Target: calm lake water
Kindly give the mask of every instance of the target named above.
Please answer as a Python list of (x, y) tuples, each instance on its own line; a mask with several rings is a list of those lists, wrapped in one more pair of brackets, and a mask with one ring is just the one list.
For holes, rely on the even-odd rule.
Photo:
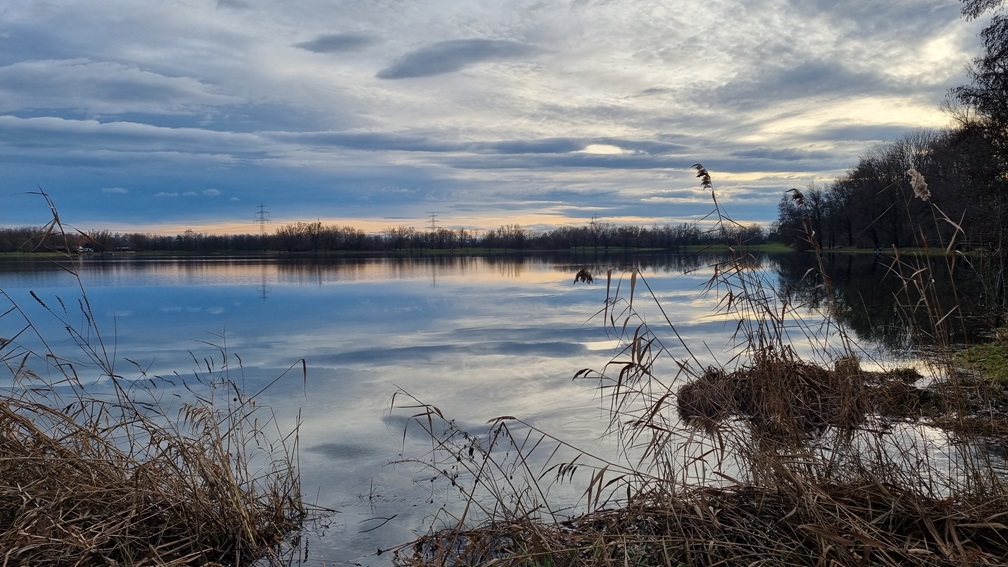
[[(582, 368), (600, 369), (614, 356), (617, 343), (598, 315), (606, 297), (605, 267), (615, 265), (618, 278), (633, 261), (586, 262), (541, 257), (513, 258), (354, 259), (314, 262), (233, 259), (148, 261), (129, 257), (77, 261), (72, 267), (80, 277), (94, 316), (117, 360), (117, 373), (129, 376), (189, 374), (203, 357), (219, 358), (221, 348), (240, 359), (247, 392), (253, 392), (279, 376), (284, 376), (259, 399), (274, 408), (284, 426), (292, 426), (300, 414), (300, 466), (306, 499), (338, 511), (311, 544), (308, 564), (387, 564), (388, 556), (375, 551), (409, 541), (422, 533), (451, 495), (425, 473), (402, 461), (402, 454), (422, 454), (425, 440), (411, 429), (404, 435), (409, 410), (390, 411), (390, 398), (400, 389), (439, 408), (459, 426), (479, 434), (489, 418), (511, 414), (592, 451), (615, 452), (611, 441), (601, 437), (609, 417), (593, 381), (571, 379)], [(737, 321), (716, 315), (717, 295), (703, 295), (714, 257), (646, 257), (637, 265), (681, 337), (703, 363), (730, 359)], [(82, 292), (73, 273), (46, 262), (0, 263), (0, 287), (44, 333), (55, 349), (73, 350), (63, 327), (30, 297), (30, 290), (51, 305), (58, 297), (74, 311)], [(676, 348), (676, 340), (638, 284), (636, 302), (669, 348)], [(575, 272), (589, 265), (598, 277), (593, 285), (572, 284)], [(0, 337), (15, 333), (16, 322), (10, 316), (0, 320)], [(302, 358), (308, 365), (307, 383), (299, 371), (283, 374)], [(32, 346), (26, 334), (18, 340)]]

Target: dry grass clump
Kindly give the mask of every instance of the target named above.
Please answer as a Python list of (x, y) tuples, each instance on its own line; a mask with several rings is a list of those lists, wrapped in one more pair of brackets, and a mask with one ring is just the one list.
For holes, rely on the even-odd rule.
[[(611, 364), (620, 370), (606, 389), (620, 418), (614, 431), (624, 444), (623, 460), (606, 460), (586, 451), (570, 456), (571, 446), (512, 416), (494, 420), (482, 435), (462, 431), (435, 408), (410, 399), (415, 423), (431, 434), (432, 446), (417, 462), (459, 491), (464, 508), (462, 514), (445, 514), (442, 527), (395, 551), (396, 564), (416, 567), (478, 565), (594, 567), (616, 565), (657, 566), (844, 565), (1001, 565), (1008, 556), (1008, 497), (1006, 477), (989, 467), (991, 455), (978, 454), (974, 435), (946, 446), (929, 444), (929, 426), (911, 424), (897, 436), (888, 431), (896, 418), (875, 414), (875, 408), (919, 408), (927, 399), (910, 386), (919, 376), (913, 371), (865, 372), (852, 359), (842, 358), (830, 370), (795, 360), (758, 369), (745, 368), (729, 373), (708, 368), (677, 391), (672, 383), (660, 387), (653, 360), (639, 345)], [(547, 494), (572, 483), (578, 473), (587, 481), (578, 503), (583, 513), (563, 516), (548, 505)], [(673, 407), (703, 410), (703, 416), (659, 419)], [(779, 386), (759, 391), (758, 380), (780, 380)], [(634, 340), (654, 346), (657, 341), (637, 332)], [(648, 402), (634, 411), (634, 400)]]
[(684, 385), (677, 391), (677, 408), (680, 416), (687, 420), (702, 418), (720, 420), (735, 416), (748, 418), (752, 426), (762, 434), (776, 437), (805, 436), (810, 430), (833, 426), (853, 427), (863, 422), (871, 403), (860, 373), (830, 370), (791, 358), (759, 357), (752, 365), (729, 372), (711, 366), (695, 380)]
[[(0, 379), (0, 565), (216, 565), (289, 564), (297, 550), (294, 543), (310, 514), (301, 497), (297, 457), (297, 425), (285, 431), (267, 406), (257, 406), (256, 396), (282, 377), (251, 396), (241, 386), (242, 367), (232, 368), (227, 349), (209, 343), (220, 355), (193, 359), (196, 368), (190, 376), (151, 377), (135, 363), (137, 378), (127, 379), (117, 370), (118, 360), (96, 323), (79, 277), (80, 298), (69, 306), (61, 298), (44, 299), (32, 291), (31, 296), (67, 333), (61, 341), (48, 335), (6, 291), (0, 287), (0, 323), (6, 336), (0, 338), (0, 363), (9, 373)], [(47, 195), (53, 215), (40, 240), (62, 234), (62, 225)]]
[[(819, 322), (808, 316), (808, 306), (792, 305), (738, 243), (731, 257), (714, 264), (705, 292), (717, 295), (716, 315), (730, 328), (724, 349), (704, 344), (702, 357), (685, 340), (644, 277), (634, 269), (627, 281), (606, 276), (605, 329), (620, 339), (621, 348), (600, 371), (582, 369), (574, 378), (595, 380), (619, 451), (614, 458), (581, 451), (513, 416), (494, 420), (482, 436), (460, 431), (434, 407), (417, 402), (392, 407), (415, 411), (411, 418), (430, 435), (431, 449), (413, 461), (459, 490), (462, 513), (452, 513), (449, 505), (429, 534), (397, 550), (397, 563), (412, 566), (455, 565), (599, 566), (906, 565), (1008, 565), (1008, 478), (1004, 458), (1005, 436), (990, 436), (997, 420), (982, 411), (991, 391), (971, 387), (950, 365), (949, 342), (937, 343), (930, 385), (920, 387), (921, 375), (910, 368), (867, 372), (860, 363), (862, 352), (827, 307)], [(930, 322), (917, 336), (948, 337), (957, 311), (938, 307), (930, 271), (903, 258), (889, 272), (903, 281), (908, 320)], [(718, 209), (709, 172), (697, 163), (697, 175), (716, 203), (717, 229), (731, 234), (731, 220)], [(833, 298), (832, 283), (821, 265), (808, 271), (809, 284)], [(560, 513), (548, 497), (575, 484), (583, 487)], [(658, 325), (677, 342), (674, 353), (659, 336)]]
[[(962, 387), (953, 391), (937, 388), (922, 388), (915, 384), (924, 378), (918, 371), (908, 368), (874, 371), (861, 370), (856, 359), (843, 358), (836, 361), (833, 369), (790, 358), (761, 356), (751, 364), (730, 372), (710, 366), (695, 379), (681, 386), (676, 393), (678, 415), (690, 422), (700, 425), (738, 417), (745, 418), (759, 435), (798, 441), (827, 427), (854, 428), (865, 424), (871, 415), (895, 419), (944, 419), (954, 396), (965, 391)], [(981, 410), (981, 404), (974, 402), (968, 405), (974, 411)]]
[(418, 539), (400, 565), (602, 566), (722, 565), (726, 567), (764, 564), (785, 565), (886, 565), (891, 566), (1000, 565), (1008, 555), (1008, 540), (1005, 536), (1003, 501), (991, 501), (969, 509), (947, 500), (924, 499), (877, 482), (853, 487), (806, 483), (780, 490), (751, 485), (717, 489), (701, 488), (631, 503), (617, 508), (600, 510), (556, 524), (527, 522), (493, 523), (474, 530), (447, 530)]
[(225, 427), (242, 425), (204, 403), (181, 408), (181, 424), (166, 423), (164, 414), (149, 415), (149, 408), (82, 398), (59, 410), (34, 397), (5, 392), (0, 397), (0, 544), (4, 564), (110, 565), (247, 565), (260, 558), (276, 554), (288, 535), (299, 530), (307, 514), (298, 490), (298, 479), (288, 451), (265, 459), (266, 470), (252, 472), (243, 458), (262, 459), (249, 453), (252, 433)]
[(948, 431), (967, 436), (983, 436), (1008, 447), (1008, 391), (1003, 382), (995, 382), (984, 376), (957, 372), (952, 380), (941, 384), (941, 389), (934, 389), (934, 396), (945, 411), (934, 412), (930, 417), (937, 425)]

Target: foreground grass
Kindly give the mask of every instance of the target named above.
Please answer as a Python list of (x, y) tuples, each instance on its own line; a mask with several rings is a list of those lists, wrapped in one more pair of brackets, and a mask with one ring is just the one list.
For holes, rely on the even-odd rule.
[(119, 565), (247, 565), (264, 556), (277, 559), (289, 534), (298, 532), (306, 516), (292, 471), (274, 471), (261, 477), (234, 470), (235, 459), (229, 444), (237, 433), (217, 429), (217, 415), (201, 408), (187, 408), (190, 430), (185, 433), (173, 427), (156, 424), (121, 407), (108, 406), (91, 399), (65, 413), (39, 402), (8, 394), (0, 395), (0, 547), (8, 564)]
[[(284, 553), (293, 552), (288, 538), (299, 533), (310, 512), (302, 502), (295, 454), (297, 437), (275, 437), (262, 428), (274, 423), (266, 408), (260, 408), (221, 372), (174, 380), (144, 379), (146, 386), (112, 377), (114, 391), (97, 394), (97, 383), (86, 387), (72, 373), (60, 374), (56, 382), (29, 369), (31, 355), (11, 357), (13, 342), (0, 349), (11, 375), (11, 387), (0, 388), (0, 543), (4, 564), (35, 565), (250, 565), (259, 560), (285, 565)], [(168, 404), (180, 392), (177, 382), (187, 382), (183, 389), (195, 393), (190, 402)]]
[[(561, 519), (528, 504), (528, 492), (546, 493), (546, 487), (521, 489), (516, 472), (539, 461), (533, 447), (549, 443), (550, 436), (519, 420), (503, 418), (483, 437), (461, 435), (464, 442), (441, 455), (441, 463), (459, 462), (472, 475), (469, 481), (486, 489), (499, 503), (485, 523), (472, 527), (460, 524), (435, 531), (396, 551), (400, 566), (489, 565), (594, 567), (607, 565), (746, 566), (755, 564), (800, 565), (1001, 565), (1008, 554), (1006, 478), (987, 464), (998, 456), (976, 451), (1008, 448), (1008, 413), (961, 420), (960, 410), (973, 404), (974, 389), (953, 381), (933, 390), (912, 385), (921, 377), (912, 371), (864, 372), (851, 360), (842, 360), (832, 370), (773, 354), (730, 374), (711, 369), (663, 399), (676, 400), (683, 423), (662, 422), (660, 409), (653, 406), (635, 417), (623, 411), (627, 424), (620, 435), (642, 430), (695, 435), (698, 451), (678, 453), (649, 439), (642, 455), (647, 468), (595, 461), (583, 454), (570, 461), (543, 465), (530, 475), (538, 484), (549, 478), (572, 478), (579, 466), (589, 470), (584, 513)], [(716, 468), (706, 482), (676, 480), (683, 470), (707, 458), (721, 460), (739, 457), (736, 470)], [(925, 440), (943, 428), (954, 433), (953, 453), (965, 459), (952, 470)], [(441, 412), (428, 406), (418, 421), (436, 420)], [(440, 448), (451, 447), (458, 438), (438, 436)], [(631, 387), (616, 386), (628, 397), (643, 394)], [(501, 491), (501, 483), (516, 488), (520, 498)], [(900, 434), (880, 443), (887, 428)], [(550, 458), (564, 448), (549, 444)], [(479, 447), (475, 457), (466, 448)], [(638, 369), (650, 373), (651, 364)], [(634, 376), (623, 374), (628, 385)]]
[(518, 521), (494, 524), (463, 532), (443, 532), (420, 539), (416, 545), (424, 559), (416, 562), (416, 555), (400, 562), (404, 565), (499, 565), (572, 567), (614, 565), (653, 566), (716, 565), (735, 566), (768, 564), (779, 565), (1001, 565), (1007, 551), (1001, 522), (1004, 500), (989, 502), (978, 508), (968, 508), (945, 499), (922, 500), (881, 484), (829, 485), (803, 484), (780, 490), (745, 485), (722, 489), (699, 489), (596, 512), (554, 525)]
[[(581, 369), (573, 378), (596, 382), (598, 397), (609, 415), (608, 429), (619, 449), (616, 458), (581, 450), (513, 415), (491, 419), (485, 432), (464, 431), (437, 408), (400, 391), (393, 399), (393, 410), (409, 410), (410, 424), (430, 437), (429, 447), (409, 461), (460, 493), (459, 508), (447, 507), (427, 535), (394, 551), (400, 565), (635, 566), (869, 565), (874, 566), (1005, 565), (1008, 554), (1008, 482), (1004, 456), (1008, 451), (1008, 417), (989, 386), (998, 382), (959, 372), (948, 345), (949, 307), (937, 303), (930, 255), (893, 254), (885, 275), (903, 282), (899, 306), (929, 326), (919, 330), (942, 347), (926, 363), (928, 377), (910, 370), (867, 371), (861, 366), (865, 354), (825, 308), (820, 325), (804, 306), (791, 304), (742, 246), (729, 246), (737, 255), (708, 267), (712, 274), (703, 292), (717, 299), (715, 318), (725, 322), (727, 347), (689, 345), (642, 274), (593, 276), (606, 286), (606, 300), (598, 315), (621, 346), (603, 369)], [(549, 502), (552, 492), (576, 484), (581, 490), (572, 514), (569, 502), (563, 514)], [(835, 297), (822, 263), (805, 275), (828, 298)], [(708, 171), (695, 165), (704, 190), (713, 191)], [(809, 228), (809, 247), (820, 251)], [(716, 208), (722, 223), (732, 222)], [(937, 208), (935, 222), (946, 222)]]
[[(124, 378), (115, 349), (107, 347), (70, 256), (55, 257), (60, 268), (77, 277), (80, 295), (68, 301), (31, 292), (31, 297), (67, 333), (59, 337), (48, 336), (13, 297), (0, 286), (0, 366), (7, 371), (0, 379), (0, 561), (4, 565), (148, 565), (152, 566), (290, 564), (298, 551), (298, 536), (313, 512), (303, 503), (297, 464), (298, 428), (284, 432), (272, 412), (241, 388), (242, 368), (231, 368), (228, 349), (211, 345), (218, 353), (193, 360), (196, 367), (190, 375), (150, 376), (133, 362), (134, 378)], [(51, 202), (54, 215), (44, 236), (66, 238)], [(299, 367), (305, 380), (304, 363), (290, 366), (290, 374)]]

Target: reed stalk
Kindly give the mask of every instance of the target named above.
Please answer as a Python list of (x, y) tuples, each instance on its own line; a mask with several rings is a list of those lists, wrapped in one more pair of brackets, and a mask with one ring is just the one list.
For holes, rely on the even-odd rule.
[[(928, 376), (871, 359), (834, 316), (836, 306), (827, 300), (815, 323), (807, 315), (812, 306), (794, 303), (738, 240), (726, 258), (710, 266), (712, 275), (703, 293), (715, 299), (716, 314), (732, 329), (725, 338), (727, 355), (719, 359), (709, 345), (689, 345), (640, 271), (577, 272), (576, 282), (605, 281), (607, 296), (600, 313), (604, 326), (622, 345), (604, 368), (579, 370), (573, 378), (593, 381), (609, 412), (608, 429), (619, 445), (618, 455), (598, 455), (572, 446), (514, 415), (491, 419), (485, 431), (462, 431), (437, 408), (400, 391), (392, 400), (392, 411), (412, 411), (411, 427), (421, 427), (432, 440), (429, 449), (407, 460), (449, 483), (464, 504), (462, 515), (445, 510), (425, 536), (395, 551), (398, 565), (490, 565), (597, 566), (606, 565), (995, 565), (1008, 558), (1008, 483), (988, 445), (1006, 443), (1004, 416), (977, 416), (978, 396), (951, 359), (950, 325), (962, 323), (955, 308), (938, 305), (925, 255), (909, 258), (894, 250), (888, 274), (903, 283), (896, 302), (939, 347), (927, 366)], [(720, 206), (709, 171), (698, 163), (695, 172), (714, 203), (710, 230), (732, 235), (736, 224)], [(806, 275), (827, 299), (835, 296), (814, 232), (805, 233), (817, 263)], [(577, 485), (577, 503), (551, 501), (549, 495)], [(911, 174), (908, 181), (917, 199), (927, 197), (925, 180)], [(958, 226), (935, 206), (932, 221)], [(791, 190), (796, 203), (804, 198), (799, 190)], [(940, 243), (951, 252), (955, 242)]]
[[(32, 292), (32, 297), (66, 332), (71, 352), (54, 347), (67, 341), (48, 335), (6, 291), (0, 288), (0, 322), (5, 336), (0, 341), (0, 359), (8, 374), (0, 383), (0, 563), (6, 565), (214, 565), (290, 564), (297, 555), (299, 533), (318, 511), (303, 503), (297, 464), (298, 430), (283, 431), (275, 414), (242, 388), (240, 360), (227, 350), (226, 341), (211, 346), (217, 353), (193, 358), (196, 366), (191, 375), (151, 376), (129, 359), (119, 359), (114, 344), (97, 325), (79, 277), (80, 297), (71, 303)], [(54, 214), (38, 241), (67, 236), (52, 201), (43, 193)], [(307, 374), (302, 361), (292, 365), (284, 375)], [(127, 378), (120, 365), (130, 363), (134, 375)], [(60, 265), (76, 277), (68, 263)]]

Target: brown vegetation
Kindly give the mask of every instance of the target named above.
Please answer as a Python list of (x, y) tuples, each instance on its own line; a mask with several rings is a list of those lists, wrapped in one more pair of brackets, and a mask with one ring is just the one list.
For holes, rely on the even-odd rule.
[[(256, 395), (247, 395), (232, 376), (227, 349), (219, 346), (219, 358), (204, 357), (190, 376), (150, 377), (137, 366), (137, 376), (128, 380), (116, 371), (116, 357), (107, 350), (84, 293), (68, 307), (64, 300), (31, 295), (66, 331), (72, 353), (49, 347), (67, 341), (46, 336), (14, 300), (0, 287), (0, 322), (10, 335), (0, 338), (0, 363), (9, 373), (0, 380), (0, 565), (248, 565), (264, 561), (285, 565), (297, 548), (287, 538), (296, 538), (313, 511), (302, 502), (296, 456), (298, 430), (283, 432), (269, 408), (256, 404)], [(59, 237), (63, 228), (55, 214), (42, 236), (46, 239)]]
[[(706, 293), (717, 296), (717, 314), (737, 329), (725, 342), (736, 346), (728, 360), (710, 362), (711, 348), (702, 356), (690, 348), (641, 273), (632, 270), (628, 280), (606, 273), (607, 299), (600, 316), (624, 346), (602, 370), (581, 370), (574, 379), (597, 381), (600, 396), (609, 407), (609, 430), (620, 445), (617, 458), (581, 450), (514, 416), (495, 418), (484, 433), (462, 431), (438, 409), (399, 392), (392, 407), (412, 411), (412, 426), (422, 428), (433, 440), (427, 451), (409, 461), (447, 481), (460, 495), (461, 512), (448, 506), (427, 535), (395, 551), (402, 565), (643, 565), (999, 565), (1008, 557), (1008, 487), (1004, 459), (1008, 438), (1004, 414), (992, 411), (992, 391), (956, 370), (947, 339), (955, 312), (934, 302), (932, 273), (924, 259), (897, 258), (887, 273), (901, 280), (906, 294), (895, 299), (934, 346), (925, 377), (911, 369), (864, 371), (861, 351), (825, 305), (822, 324), (810, 325), (806, 305), (792, 305), (746, 254), (744, 246), (736, 246), (736, 255), (714, 265)], [(827, 298), (833, 297), (830, 281), (821, 268), (808, 271)], [(550, 499), (575, 485), (576, 504)], [(713, 195), (709, 173), (698, 163), (698, 176)], [(667, 347), (655, 322), (678, 343)], [(722, 223), (733, 222), (717, 208)]]
[[(703, 488), (597, 511), (555, 525), (530, 522), (497, 523), (460, 533), (443, 532), (423, 537), (414, 544), (414, 554), (402, 565), (548, 565), (558, 567), (593, 565), (706, 565), (747, 566), (764, 562), (777, 565), (1001, 565), (1008, 551), (998, 502), (979, 503), (980, 508), (965, 508), (948, 499), (921, 499), (876, 482), (855, 486), (811, 483), (800, 477), (793, 479), (801, 484), (771, 488), (748, 485), (717, 489)], [(451, 536), (458, 536), (453, 547), (449, 547)], [(977, 524), (976, 518), (991, 519)]]
[(183, 430), (134, 408), (82, 398), (61, 411), (33, 397), (4, 392), (0, 400), (0, 546), (5, 564), (115, 565), (244, 565), (278, 552), (288, 534), (298, 531), (307, 514), (300, 500), (296, 472), (288, 461), (271, 462), (268, 469), (257, 472), (244, 468), (252, 432), (233, 429), (249, 424), (229, 423), (224, 430), (218, 420), (227, 417), (205, 405), (184, 407)]

